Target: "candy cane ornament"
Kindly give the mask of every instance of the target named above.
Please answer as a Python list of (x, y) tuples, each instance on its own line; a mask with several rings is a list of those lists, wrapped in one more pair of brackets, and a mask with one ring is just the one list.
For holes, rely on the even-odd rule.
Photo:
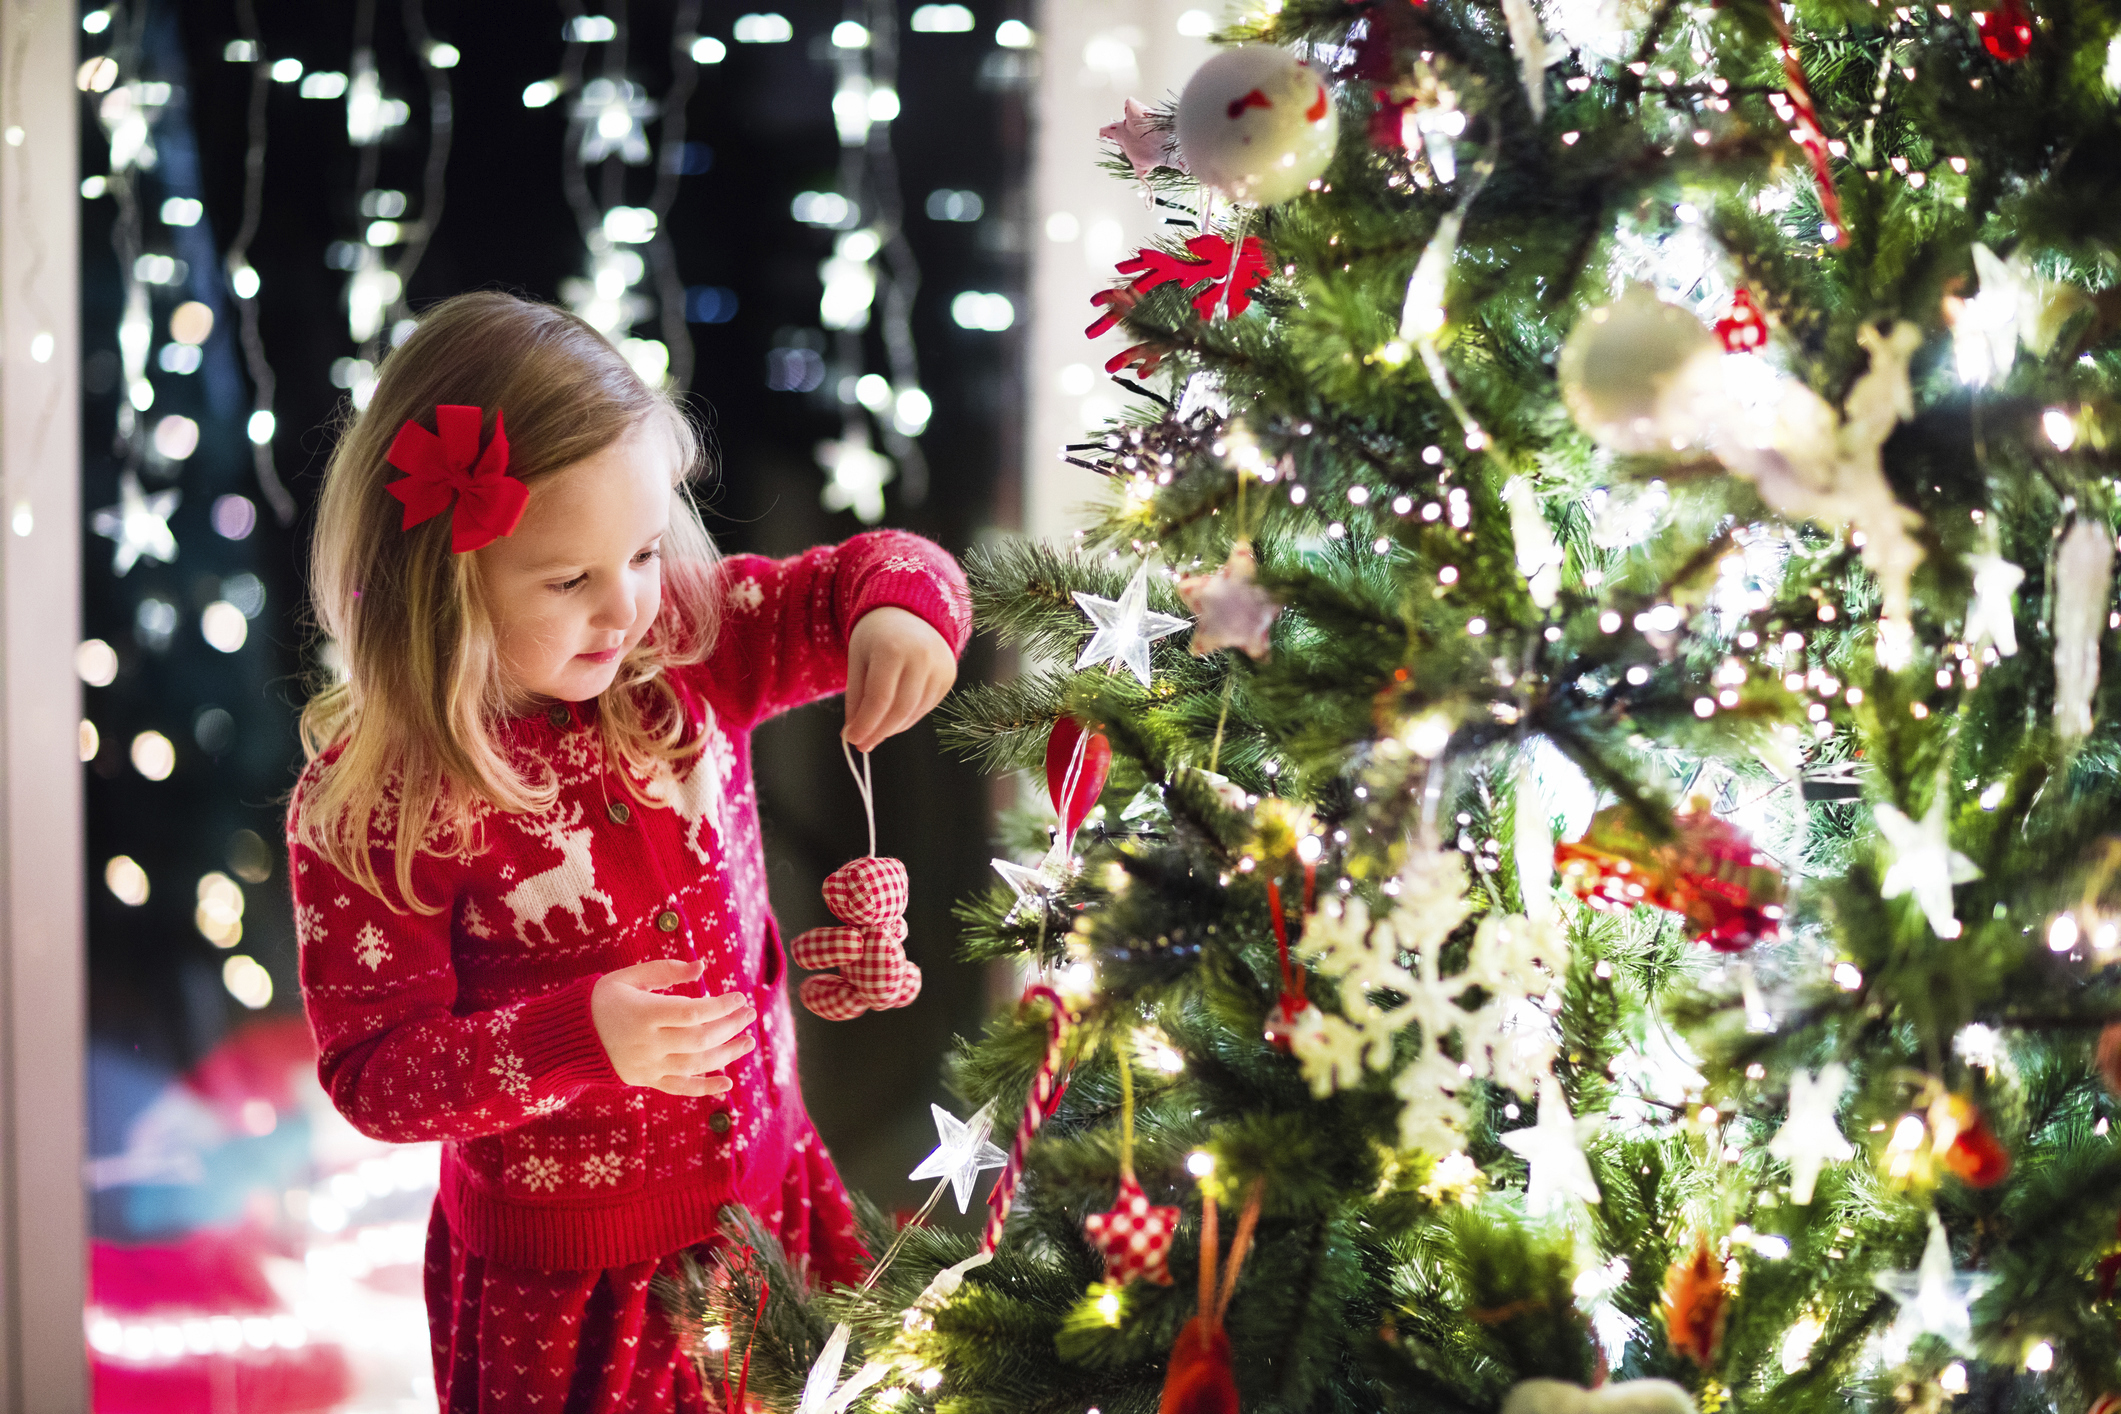
[(919, 997), (922, 973), (904, 954), (908, 928), (904, 917), (909, 895), (908, 873), (902, 860), (877, 857), (873, 788), (866, 751), (860, 769), (855, 766), (850, 746), (842, 744), (863, 803), (869, 832), (869, 853), (831, 873), (822, 887), (827, 906), (842, 924), (811, 929), (794, 939), (789, 949), (795, 964), (815, 974), (804, 979), (798, 993), (806, 1008), (826, 1020), (848, 1020), (868, 1010), (904, 1007)]
[(1033, 984), (1023, 993), (1023, 1004), (1043, 999), (1051, 1008), (1047, 1049), (1028, 1092), (1008, 1161), (1002, 1170), (988, 1200), (989, 1213), (980, 1242), (980, 1252), (991, 1254), (997, 1249), (1024, 1168), (1030, 1144), (1045, 1121), (1054, 1113), (1068, 1085), (1061, 1064), (1074, 1017), (1059, 994), (1048, 986)]

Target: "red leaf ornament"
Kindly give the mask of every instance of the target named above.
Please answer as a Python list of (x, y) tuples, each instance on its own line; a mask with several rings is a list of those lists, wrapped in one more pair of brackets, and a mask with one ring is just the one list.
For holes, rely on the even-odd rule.
[(1187, 290), (1206, 281), (1206, 287), (1193, 297), (1193, 307), (1205, 319), (1215, 319), (1219, 310), (1234, 318), (1250, 306), (1250, 293), (1269, 273), (1269, 255), (1257, 237), (1244, 237), (1234, 255), (1230, 242), (1213, 232), (1198, 235), (1185, 242), (1191, 259), (1150, 246), (1116, 265), (1116, 272), (1134, 277), (1128, 284), (1092, 295), (1092, 303), (1106, 310), (1085, 331), (1093, 339), (1111, 330), (1140, 297), (1155, 288), (1172, 282)]

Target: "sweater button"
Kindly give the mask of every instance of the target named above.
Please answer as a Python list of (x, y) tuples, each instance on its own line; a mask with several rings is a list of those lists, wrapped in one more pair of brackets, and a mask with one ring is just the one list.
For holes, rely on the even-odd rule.
[(709, 1120), (709, 1127), (717, 1135), (726, 1135), (732, 1126), (732, 1118), (727, 1110), (718, 1110), (713, 1113)]
[(611, 821), (617, 824), (624, 825), (630, 820), (630, 809), (624, 801), (613, 800), (607, 805), (607, 814)]
[(568, 726), (571, 721), (570, 713), (564, 705), (555, 704), (548, 710), (547, 717), (549, 723), (556, 728), (563, 728)]
[(665, 910), (656, 917), (655, 924), (659, 930), (667, 933), (675, 931), (679, 927), (681, 920), (679, 915), (675, 911)]

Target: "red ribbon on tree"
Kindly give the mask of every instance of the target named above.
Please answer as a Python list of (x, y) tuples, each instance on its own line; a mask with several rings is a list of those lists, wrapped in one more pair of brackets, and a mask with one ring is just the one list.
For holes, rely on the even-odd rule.
[(1784, 68), (1786, 84), (1784, 100), (1789, 112), (1781, 114), (1791, 125), (1792, 137), (1803, 147), (1811, 164), (1822, 211), (1833, 232), (1829, 242), (1838, 248), (1849, 243), (1843, 223), (1841, 206), (1829, 164), (1830, 148), (1824, 135), (1780, 0), (1765, 0), (1764, 7), (1776, 30), (1779, 54)]
[[(1264, 1038), (1278, 1051), (1288, 1055), (1292, 1049), (1294, 1032), (1299, 1018), (1309, 1006), (1306, 993), (1306, 972), (1292, 961), (1279, 882), (1270, 878), (1266, 884), (1270, 910), (1270, 919), (1276, 941), (1282, 980), (1282, 991), (1275, 1007), (1269, 1012), (1264, 1025)], [(1308, 910), (1315, 873), (1313, 865), (1305, 864), (1305, 903)]]
[(514, 532), (527, 506), (528, 490), (522, 481), (507, 475), (509, 451), (500, 409), (496, 409), (493, 435), (482, 452), (479, 445), (484, 410), (476, 406), (436, 405), (436, 433), (409, 419), (398, 431), (385, 460), (408, 476), (385, 489), (405, 505), (401, 529), (408, 530), (455, 507), (451, 525), (453, 553), (472, 552)]

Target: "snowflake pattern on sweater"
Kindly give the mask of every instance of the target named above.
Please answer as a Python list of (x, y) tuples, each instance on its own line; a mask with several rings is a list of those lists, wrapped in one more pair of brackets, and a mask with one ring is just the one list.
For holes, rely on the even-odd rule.
[[(766, 717), (844, 689), (847, 637), (862, 613), (889, 605), (921, 615), (959, 652), (970, 628), (963, 574), (935, 545), (885, 530), (779, 562), (746, 555), (722, 562), (724, 620), (708, 661), (673, 675), (702, 748), (683, 772), (642, 786), (653, 805), (643, 808), (606, 763), (591, 703), (564, 705), (505, 723), (504, 742), (527, 765), (551, 769), (559, 789), (551, 808), (536, 814), (485, 813), (478, 854), (468, 858), (421, 855), (412, 871), (419, 897), (448, 905), (437, 915), (392, 911), (289, 834), (304, 1002), (320, 1044), (320, 1077), (336, 1105), (362, 1132), (390, 1141), (444, 1140), (443, 1203), (461, 1239), (494, 1260), (550, 1269), (609, 1267), (656, 1258), (713, 1234), (724, 1203), (777, 1201), (795, 1143), (810, 1130), (798, 1086), (783, 951), (768, 905), (749, 750), (750, 731)], [(699, 994), (750, 993), (759, 1013), (757, 1048), (726, 1069), (735, 1084), (725, 1096), (697, 1099), (622, 1085), (608, 1063), (590, 1017), (590, 991), (602, 973), (657, 958), (705, 959)], [(395, 821), (384, 811), (370, 825), (379, 877), (391, 879)], [(305, 771), (302, 789), (336, 757), (328, 752)]]

